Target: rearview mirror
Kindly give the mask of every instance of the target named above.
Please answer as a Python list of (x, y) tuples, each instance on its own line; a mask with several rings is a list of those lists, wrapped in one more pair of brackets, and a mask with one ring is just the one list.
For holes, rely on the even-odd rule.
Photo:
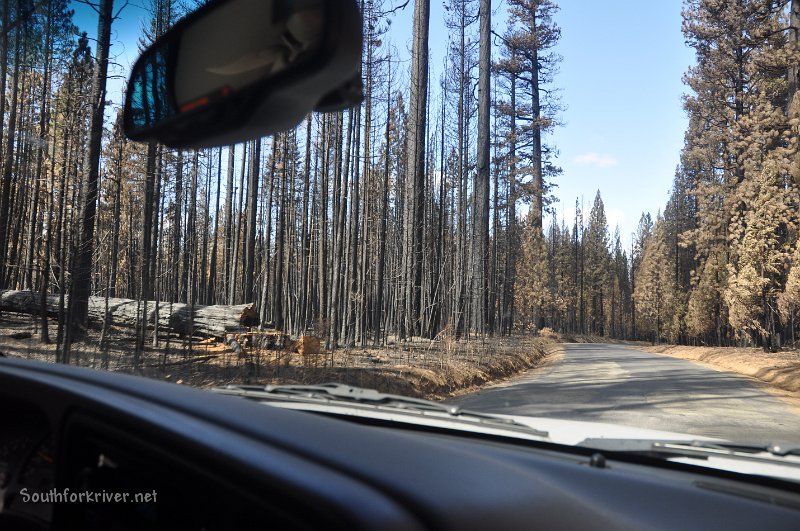
[(177, 24), (142, 53), (132, 69), (125, 100), (124, 127), (126, 135), (133, 140), (161, 142), (171, 147), (198, 148), (226, 145), (257, 138), (294, 127), (308, 112), (340, 110), (360, 103), (362, 96), (360, 73), (361, 49), (361, 19), (355, 0), (213, 0)]

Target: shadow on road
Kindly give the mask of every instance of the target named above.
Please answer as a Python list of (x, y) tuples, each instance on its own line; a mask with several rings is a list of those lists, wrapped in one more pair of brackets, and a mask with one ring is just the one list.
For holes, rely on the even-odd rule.
[(532, 372), (506, 384), (449, 401), (464, 408), (488, 412), (623, 424), (641, 427), (732, 438), (800, 440), (800, 419), (779, 400), (764, 391), (746, 378), (705, 368), (687, 361), (631, 349), (616, 345), (578, 344), (567, 346), (563, 361), (546, 372)]

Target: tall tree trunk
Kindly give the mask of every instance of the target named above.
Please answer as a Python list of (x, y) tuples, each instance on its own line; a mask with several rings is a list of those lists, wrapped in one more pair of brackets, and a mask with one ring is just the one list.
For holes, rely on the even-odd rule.
[(232, 258), (234, 250), (233, 243), (233, 207), (234, 185), (235, 159), (235, 145), (228, 146), (228, 161), (226, 191), (225, 208), (225, 217), (224, 240), (222, 301), (229, 301), (228, 291), (228, 287), (232, 281)]
[(263, 267), (260, 269), (263, 271), (262, 290), (260, 309), (262, 322), (274, 319), (274, 309), (271, 304), (275, 299), (275, 295), (274, 291), (276, 287), (272, 285), (271, 280), (272, 279), (271, 270), (272, 261), (270, 256), (272, 244), (271, 234), (273, 222), (272, 219), (272, 206), (275, 193), (275, 177), (278, 160), (278, 134), (272, 140), (271, 154), (269, 159), (270, 167), (268, 172), (269, 178), (269, 184), (267, 188), (267, 194), (266, 205), (264, 209), (266, 215), (264, 240)]
[[(345, 231), (349, 190), (347, 179), (342, 179), (342, 172), (338, 172), (334, 188), (334, 197), (338, 192), (338, 198), (336, 205), (334, 236), (334, 267), (332, 268), (331, 297), (329, 306), (330, 310), (331, 325), (328, 335), (326, 348), (334, 349), (338, 346), (340, 327), (342, 323), (341, 298), (343, 279), (342, 268), (345, 243)], [(350, 162), (353, 139), (354, 119), (355, 109), (351, 109), (348, 113), (347, 130), (347, 137), (344, 160), (345, 173), (350, 171)]]
[(256, 223), (257, 217), (258, 193), (260, 170), (261, 141), (260, 139), (253, 142), (253, 153), (251, 159), (250, 171), (248, 187), (247, 225), (246, 250), (244, 276), (244, 302), (251, 302), (255, 300), (254, 288), (255, 268)]
[(202, 239), (201, 254), (200, 253), (201, 261), (199, 271), (200, 271), (199, 278), (195, 281), (199, 283), (200, 291), (198, 295), (200, 304), (209, 304), (207, 296), (207, 286), (208, 278), (206, 274), (208, 263), (209, 223), (209, 213), (211, 189), (211, 179), (212, 165), (211, 161), (213, 154), (213, 150), (208, 150), (208, 158), (206, 174), (205, 191), (205, 199), (203, 207), (203, 221), (202, 234), (205, 235)]
[(406, 258), (405, 263), (406, 289), (406, 328), (409, 335), (420, 334), (423, 246), (423, 239), (425, 220), (425, 162), (426, 118), (428, 87), (428, 77), (430, 0), (415, 0), (415, 6), (413, 28), (410, 113), (408, 117), (407, 133), (406, 193), (407, 213), (404, 221), (405, 227)]
[(239, 241), (243, 216), (241, 214), (243, 206), (244, 192), (244, 181), (246, 172), (247, 152), (247, 142), (243, 146), (243, 150), (239, 183), (239, 195), (238, 200), (239, 204), (235, 211), (236, 213), (237, 222), (234, 226), (233, 242), (231, 260), (232, 260), (231, 273), (231, 277), (229, 285), (229, 304), (233, 304), (236, 299), (236, 288), (238, 279), (239, 257)]
[(29, 229), (28, 248), (26, 256), (25, 283), (33, 289), (33, 268), (34, 256), (36, 248), (37, 236), (40, 232), (38, 228), (38, 209), (40, 201), (40, 188), (44, 178), (43, 169), (45, 154), (47, 147), (46, 139), (49, 129), (50, 121), (48, 120), (49, 110), (48, 103), (49, 99), (51, 66), (53, 54), (52, 47), (52, 35), (53, 27), (52, 4), (48, 3), (48, 15), (45, 38), (44, 56), (44, 71), (42, 76), (41, 95), (41, 106), (39, 110), (38, 138), (39, 142), (37, 151), (35, 181), (31, 213), (28, 223)]
[(153, 193), (153, 204), (155, 207), (152, 211), (152, 217), (148, 222), (152, 227), (151, 234), (149, 271), (150, 287), (150, 291), (147, 297), (155, 299), (155, 295), (159, 278), (157, 274), (157, 265), (160, 260), (160, 251), (159, 240), (161, 233), (161, 209), (162, 199), (161, 186), (164, 174), (164, 147), (160, 145), (157, 147), (156, 166)]
[(531, 100), (532, 114), (535, 121), (533, 127), (533, 144), (532, 148), (533, 176), (533, 194), (531, 208), (531, 227), (537, 231), (537, 235), (542, 235), (543, 223), (543, 194), (544, 182), (543, 178), (542, 135), (541, 125), (537, 123), (541, 118), (540, 90), (538, 49), (534, 48), (532, 52), (531, 88)]
[[(428, 337), (435, 337), (442, 328), (442, 319), (445, 303), (443, 293), (447, 284), (443, 259), (444, 250), (446, 245), (445, 230), (445, 224), (447, 204), (447, 183), (445, 163), (445, 114), (447, 85), (445, 76), (442, 86), (440, 121), (439, 172), (438, 209), (436, 213), (436, 233), (434, 265), (431, 269), (431, 280), (430, 295), (432, 307), (432, 314), (429, 324)], [(388, 129), (387, 131), (387, 146), (388, 144)]]
[[(14, 69), (12, 76), (11, 98), (2, 177), (2, 185), (0, 189), (0, 284), (4, 284), (6, 280), (6, 275), (8, 251), (8, 226), (10, 221), (11, 187), (13, 176), (13, 159), (16, 129), (19, 86), (20, 63), (21, 59), (20, 46), (21, 34), (23, 30), (22, 25), (19, 20), (22, 6), (21, 0), (17, 0), (17, 11), (18, 23), (15, 35)], [(7, 27), (7, 15), (5, 15), (6, 22), (3, 28)], [(0, 114), (5, 113), (4, 109), (0, 109)], [(8, 7), (6, 2), (3, 7)], [(3, 80), (6, 77), (4, 72)]]
[(287, 189), (289, 185), (289, 132), (284, 132), (283, 139), (282, 173), (280, 183), (280, 192), (278, 198), (278, 223), (276, 231), (276, 250), (274, 268), (275, 268), (273, 298), (273, 317), (274, 327), (279, 330), (284, 330), (285, 319), (284, 310), (284, 289), (285, 285), (284, 268), (285, 236), (286, 228)]
[(384, 160), (383, 179), (381, 190), (379, 215), (380, 223), (378, 243), (378, 254), (376, 278), (376, 299), (374, 303), (372, 320), (373, 334), (373, 346), (379, 346), (382, 342), (381, 328), (383, 319), (384, 305), (386, 246), (389, 213), (388, 209), (390, 168), (390, 133), (392, 108), (391, 103), (392, 92), (391, 75), (389, 75), (387, 90), (387, 112), (384, 139), (386, 152)]
[[(8, 58), (8, 37), (10, 30), (9, 26), (10, 0), (2, 0), (2, 12), (0, 16), (2, 16), (2, 28), (0, 28), (0, 116), (4, 116), (6, 103), (6, 85)], [(5, 154), (2, 149), (5, 127), (2, 119), (0, 119), (0, 168), (4, 167)], [(0, 265), (4, 259), (0, 257)]]
[[(500, 159), (498, 155), (499, 137), (496, 128), (492, 138), (494, 147), (493, 154), (494, 165), (492, 191), (492, 230), (489, 281), (488, 327), (490, 333), (494, 334), (497, 330), (497, 311), (500, 286), (499, 279), (499, 244), (500, 224), (500, 212), (499, 203), (500, 195), (499, 182), (501, 169)], [(494, 124), (499, 123), (499, 110), (496, 106), (494, 116)], [(494, 82), (494, 92), (497, 93), (497, 78)]]
[(362, 233), (359, 229), (360, 219), (360, 181), (361, 177), (358, 163), (359, 155), (361, 127), (360, 128), (361, 115), (360, 108), (355, 110), (355, 151), (353, 169), (353, 177), (351, 181), (352, 191), (351, 189), (352, 198), (350, 202), (350, 220), (349, 247), (347, 271), (347, 282), (344, 288), (344, 292), (349, 294), (347, 300), (345, 324), (347, 328), (346, 347), (352, 347), (355, 340), (355, 328), (357, 316), (358, 278), (358, 243)]
[(181, 302), (181, 262), (180, 257), (182, 222), (183, 182), (184, 160), (183, 152), (179, 150), (176, 154), (175, 183), (175, 198), (172, 225), (172, 257), (173, 269), (172, 288), (173, 294), (171, 299), (175, 302)]
[(300, 314), (298, 318), (300, 331), (305, 332), (310, 323), (309, 308), (310, 291), (308, 287), (309, 270), (311, 261), (311, 245), (308, 227), (309, 223), (309, 208), (310, 172), (312, 134), (312, 115), (308, 114), (306, 121), (306, 140), (303, 182), (301, 233), (300, 241), (301, 247), (301, 257), (300, 266), (301, 270), (300, 289)]
[(322, 152), (321, 173), (317, 179), (317, 185), (319, 189), (318, 216), (318, 222), (317, 229), (319, 234), (317, 248), (318, 303), (317, 316), (327, 318), (328, 314), (328, 293), (329, 287), (327, 266), (328, 268), (328, 221), (329, 203), (328, 192), (330, 143), (329, 141), (330, 115), (325, 115), (322, 120), (321, 148)]
[(191, 179), (190, 187), (188, 195), (188, 206), (186, 222), (186, 237), (184, 240), (184, 249), (183, 253), (184, 259), (184, 279), (185, 285), (186, 301), (191, 303), (196, 301), (195, 295), (196, 291), (196, 278), (194, 266), (196, 262), (197, 246), (196, 224), (197, 206), (197, 194), (200, 168), (199, 165), (199, 151), (195, 150), (193, 157)]
[(474, 214), (476, 236), (473, 246), (473, 275), (477, 291), (475, 295), (474, 316), (477, 334), (485, 334), (488, 317), (488, 280), (487, 276), (489, 259), (490, 155), (489, 123), (490, 119), (490, 85), (491, 41), (490, 37), (491, 23), (491, 7), (490, 0), (480, 0), (479, 12), (480, 24), (479, 75), (478, 100), (478, 141), (477, 170), (475, 180), (475, 196), (476, 208)]
[(105, 105), (107, 72), (112, 19), (113, 0), (100, 0), (95, 70), (91, 100), (91, 117), (88, 148), (85, 163), (86, 177), (83, 184), (81, 196), (81, 224), (78, 236), (78, 244), (73, 276), (71, 303), (72, 307), (70, 328), (73, 339), (79, 339), (84, 336), (88, 326), (88, 301), (91, 291), (92, 260), (100, 158), (101, 152)]
[(149, 142), (147, 146), (145, 169), (145, 179), (142, 227), (142, 251), (139, 263), (140, 271), (140, 283), (137, 296), (142, 299), (140, 327), (137, 331), (137, 340), (133, 363), (134, 367), (138, 369), (141, 351), (144, 349), (147, 324), (146, 324), (148, 312), (147, 307), (147, 301), (150, 297), (151, 287), (150, 266), (152, 247), (152, 223), (154, 208), (154, 192), (157, 173), (156, 163), (158, 146), (153, 142)]
[(219, 232), (220, 193), (221, 189), (222, 165), (222, 148), (220, 147), (218, 153), (218, 162), (216, 192), (216, 198), (214, 220), (213, 239), (207, 288), (206, 303), (215, 305), (217, 297), (216, 293), (217, 283), (217, 272)]
[[(789, 16), (789, 21), (790, 29), (788, 33), (789, 44), (797, 49), (800, 45), (800, 0), (791, 0)], [(788, 83), (789, 81), (787, 104), (787, 114), (791, 112), (792, 106), (800, 84), (800, 64), (794, 64), (789, 66), (788, 71)]]
[[(46, 234), (44, 238), (44, 246), (42, 266), (42, 280), (40, 290), (40, 305), (41, 309), (40, 318), (40, 341), (45, 344), (50, 343), (49, 328), (49, 322), (47, 308), (47, 298), (49, 287), (51, 265), (50, 261), (54, 231), (53, 224), (53, 215), (56, 208), (56, 204), (54, 195), (56, 179), (55, 174), (56, 150), (56, 143), (54, 140), (51, 154), (49, 188), (47, 191), (47, 202), (45, 208), (47, 209), (46, 220)], [(53, 136), (55, 141), (55, 133)]]

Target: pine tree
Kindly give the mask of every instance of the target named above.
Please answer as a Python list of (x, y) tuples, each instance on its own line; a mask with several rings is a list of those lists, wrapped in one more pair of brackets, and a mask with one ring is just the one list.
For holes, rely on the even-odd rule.
[(598, 189), (589, 216), (588, 226), (584, 235), (585, 259), (585, 280), (587, 288), (585, 292), (589, 331), (594, 334), (605, 335), (605, 302), (609, 295), (608, 291), (610, 262), (609, 249), (609, 231), (603, 202)]
[(652, 234), (645, 242), (641, 257), (641, 263), (637, 275), (637, 282), (634, 294), (634, 299), (636, 303), (638, 329), (641, 337), (649, 337), (653, 343), (657, 343), (666, 336), (672, 315), (672, 306), (674, 302), (673, 279), (669, 268), (665, 268), (664, 264), (669, 263), (667, 234), (663, 217), (659, 214), (654, 225)]
[(516, 98), (513, 110), (518, 125), (516, 147), (520, 163), (519, 173), (522, 191), (531, 201), (533, 227), (541, 231), (544, 211), (549, 201), (550, 180), (562, 172), (553, 162), (555, 151), (545, 140), (547, 133), (558, 124), (557, 115), (560, 110), (560, 103), (552, 84), (561, 58), (552, 50), (560, 39), (561, 31), (554, 19), (559, 7), (550, 0), (509, 0), (509, 33), (503, 38), (509, 58), (499, 66), (515, 77), (517, 83)]

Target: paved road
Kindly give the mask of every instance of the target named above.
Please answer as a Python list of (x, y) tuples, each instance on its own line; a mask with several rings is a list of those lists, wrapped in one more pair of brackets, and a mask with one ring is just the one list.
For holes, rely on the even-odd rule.
[(792, 442), (800, 445), (800, 413), (780, 399), (769, 394), (750, 379), (703, 367), (688, 361), (640, 351), (618, 345), (596, 344), (569, 344), (562, 359), (497, 386), (449, 401), (462, 407), (480, 411), (609, 423), (753, 442)]

